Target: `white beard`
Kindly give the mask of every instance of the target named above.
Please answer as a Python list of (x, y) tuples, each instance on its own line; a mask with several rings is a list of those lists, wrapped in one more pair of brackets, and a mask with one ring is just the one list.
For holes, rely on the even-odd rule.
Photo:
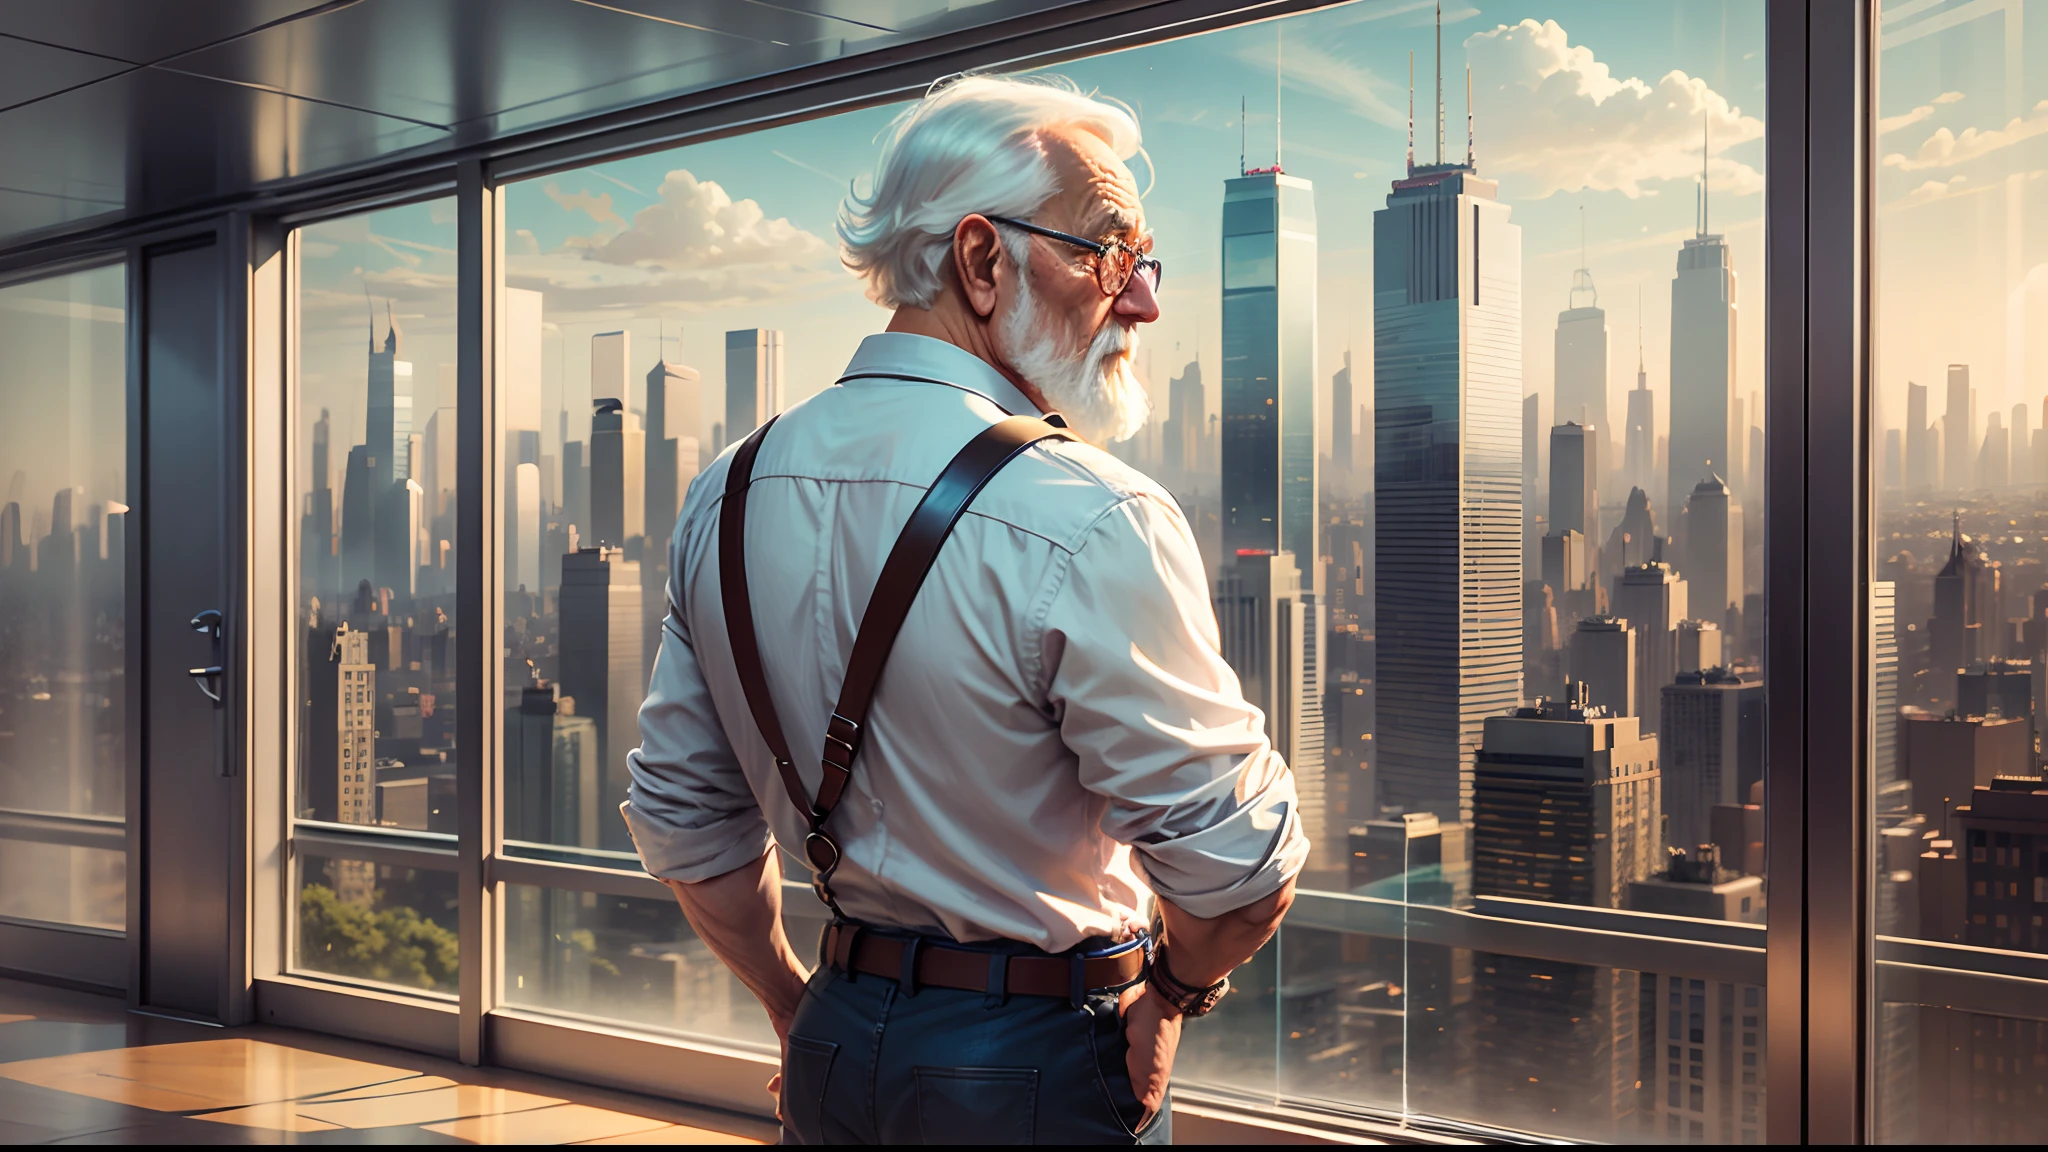
[(1150, 413), (1149, 396), (1133, 370), (1138, 334), (1111, 318), (1104, 323), (1081, 356), (1064, 357), (1025, 278), (1019, 276), (1017, 303), (1001, 322), (1000, 331), (1010, 366), (1036, 389), (1076, 434), (1097, 445), (1127, 439), (1143, 426)]

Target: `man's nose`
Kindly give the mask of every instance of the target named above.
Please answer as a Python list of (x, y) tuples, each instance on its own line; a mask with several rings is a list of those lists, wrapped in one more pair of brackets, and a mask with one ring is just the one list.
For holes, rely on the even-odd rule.
[(1161, 312), (1159, 300), (1148, 278), (1141, 274), (1133, 275), (1123, 292), (1118, 295), (1113, 304), (1113, 313), (1131, 323), (1150, 323), (1159, 319)]

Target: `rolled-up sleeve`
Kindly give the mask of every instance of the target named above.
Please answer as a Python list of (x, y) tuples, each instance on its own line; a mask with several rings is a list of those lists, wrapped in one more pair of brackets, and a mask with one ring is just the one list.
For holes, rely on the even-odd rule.
[(770, 830), (720, 722), (691, 640), (687, 623), (672, 611), (665, 620), (649, 691), (638, 715), (642, 744), (629, 755), (630, 784), (622, 810), (646, 870), (656, 877), (692, 883), (716, 877), (758, 859), (772, 844)]
[(1049, 701), (1059, 715), (1063, 740), (1079, 759), (1081, 783), (1109, 803), (1101, 824), (1105, 834), (1132, 847), (1136, 861), (1156, 893), (1196, 916), (1211, 917), (1257, 902), (1299, 872), (1308, 852), (1291, 771), (1265, 736), (1263, 713), (1244, 699), (1238, 678), (1220, 655), (1216, 621), (1199, 553), (1183, 515), (1153, 495), (1128, 497), (1097, 520), (1073, 552), (1047, 603), (1041, 650)]

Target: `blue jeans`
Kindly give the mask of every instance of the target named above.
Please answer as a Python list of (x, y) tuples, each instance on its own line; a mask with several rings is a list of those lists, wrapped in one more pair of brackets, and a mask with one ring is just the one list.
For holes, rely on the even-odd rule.
[[(1018, 995), (998, 999), (979, 992), (925, 986), (906, 994), (893, 977), (844, 973), (823, 964), (812, 976), (793, 1020), (780, 1090), (785, 1144), (1171, 1144), (1170, 1100), (1144, 1129), (1134, 1129), (1142, 1114), (1126, 1069), (1127, 1044), (1114, 994), (1092, 993), (1078, 1009), (1066, 998)], [(988, 945), (1021, 952), (1034, 951), (1021, 945)]]

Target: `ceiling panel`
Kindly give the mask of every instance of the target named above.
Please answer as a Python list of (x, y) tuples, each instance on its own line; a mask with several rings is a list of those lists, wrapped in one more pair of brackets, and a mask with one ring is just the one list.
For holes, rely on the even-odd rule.
[(0, 0), (0, 32), (132, 63), (149, 63), (231, 37), (264, 24), (324, 6), (333, 0)]
[(20, 192), (126, 207), (188, 204), (254, 189), (282, 180), (394, 153), (442, 139), (445, 132), (377, 115), (151, 69), (141, 69), (0, 114), (0, 157), (32, 158), (27, 164), (8, 159), (0, 184)]
[(0, 110), (115, 74), (130, 67), (121, 62), (0, 35)]
[(1015, 17), (1065, 6), (1075, 0), (326, 0), (0, 0), (0, 249), (32, 234), (225, 199), (408, 153), (427, 155)]

